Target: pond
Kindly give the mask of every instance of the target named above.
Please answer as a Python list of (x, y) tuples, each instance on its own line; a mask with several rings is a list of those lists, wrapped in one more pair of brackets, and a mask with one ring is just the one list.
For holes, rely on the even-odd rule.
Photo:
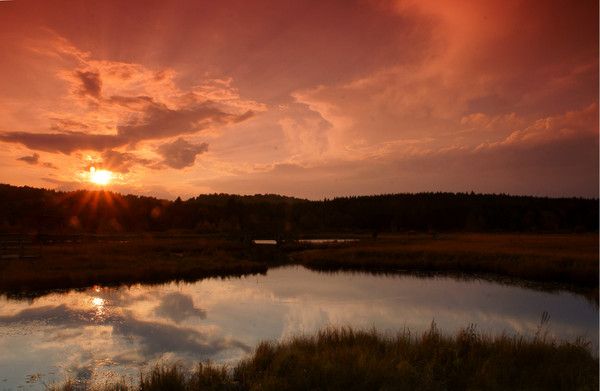
[(125, 376), (136, 380), (140, 370), (161, 361), (193, 362), (208, 359), (229, 364), (246, 355), (260, 340), (275, 340), (302, 333), (310, 333), (329, 325), (345, 325), (361, 328), (375, 327), (384, 332), (394, 332), (406, 327), (416, 332), (428, 329), (433, 321), (442, 332), (452, 333), (473, 323), (479, 330), (490, 334), (517, 333), (533, 336), (538, 328), (542, 312), (550, 314), (549, 334), (557, 338), (573, 340), (580, 335), (598, 346), (598, 310), (596, 305), (577, 295), (563, 291), (552, 293), (480, 280), (468, 280), (445, 277), (420, 277), (408, 275), (375, 275), (363, 273), (321, 273), (294, 266), (269, 270), (268, 274), (225, 279), (207, 279), (192, 283), (171, 283), (153, 286), (139, 285), (117, 288), (93, 287), (86, 290), (50, 294), (31, 300), (0, 299), (0, 389), (44, 389), (44, 385), (70, 377), (92, 383), (102, 383)]

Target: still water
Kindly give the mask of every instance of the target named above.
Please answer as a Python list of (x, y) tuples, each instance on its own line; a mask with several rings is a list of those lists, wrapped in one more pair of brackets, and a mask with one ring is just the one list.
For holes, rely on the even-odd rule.
[[(339, 239), (301, 239), (297, 240), (298, 243), (321, 244), (332, 244), (339, 243), (358, 242), (360, 239)], [(277, 245), (277, 240), (271, 239), (256, 239), (252, 241), (254, 244), (263, 245)]]
[(225, 279), (207, 279), (193, 283), (172, 283), (156, 286), (137, 285), (117, 288), (95, 287), (82, 291), (50, 294), (33, 300), (17, 300), (0, 297), (0, 389), (44, 389), (44, 385), (69, 377), (91, 383), (102, 383), (125, 376), (136, 380), (140, 370), (161, 361), (192, 362), (207, 359), (219, 362), (232, 363), (250, 352), (257, 342), (266, 339), (275, 340), (302, 333), (309, 333), (329, 325), (346, 325), (362, 328), (375, 327), (384, 332), (392, 332), (407, 327), (416, 332), (428, 329), (433, 319), (442, 331), (451, 333), (472, 323), (481, 331), (488, 333), (519, 333), (532, 336), (537, 330), (542, 312), (546, 311), (550, 314), (549, 333), (557, 338), (572, 340), (581, 335), (598, 347), (598, 308), (580, 296), (566, 292), (550, 293), (478, 280), (459, 280), (447, 277), (386, 276), (355, 273), (318, 273), (299, 267), (285, 267), (271, 270), (265, 275)]

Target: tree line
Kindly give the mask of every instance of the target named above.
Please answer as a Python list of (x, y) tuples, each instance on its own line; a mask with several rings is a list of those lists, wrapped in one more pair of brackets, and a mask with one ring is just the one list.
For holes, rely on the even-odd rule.
[(167, 201), (151, 197), (120, 194), (106, 191), (77, 191), (65, 192), (29, 187), (19, 187), (1, 184), (0, 189), (0, 231), (5, 232), (34, 233), (113, 233), (177, 231), (199, 233), (224, 233), (275, 237), (319, 233), (366, 233), (375, 234), (388, 232), (427, 231), (532, 232), (598, 232), (598, 199), (533, 197), (497, 194), (451, 193), (446, 192), (342, 197), (314, 201), (271, 194), (256, 195), (206, 194), (184, 200)]

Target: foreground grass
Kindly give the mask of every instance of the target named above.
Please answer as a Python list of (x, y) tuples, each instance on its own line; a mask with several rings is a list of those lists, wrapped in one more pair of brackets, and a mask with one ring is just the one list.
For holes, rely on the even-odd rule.
[(483, 274), (535, 282), (564, 285), (564, 287), (597, 299), (598, 291), (598, 234), (551, 235), (481, 234), (449, 234), (440, 236), (428, 235), (387, 236), (377, 240), (362, 241), (343, 246), (295, 251), (291, 255), (295, 262), (316, 270), (346, 270), (436, 272), (468, 275)]
[(157, 283), (175, 280), (194, 281), (201, 278), (219, 276), (236, 276), (251, 273), (264, 273), (272, 266), (286, 264), (299, 264), (317, 270), (348, 270), (382, 272), (430, 272), (474, 276), (487, 275), (500, 279), (505, 278), (550, 285), (558, 284), (598, 302), (598, 234), (559, 235), (473, 234), (445, 234), (441, 235), (398, 235), (333, 245), (318, 245), (294, 242), (280, 246), (252, 246), (238, 241), (201, 237), (142, 237), (100, 242), (51, 244), (40, 247), (41, 258), (31, 260), (0, 260), (0, 291), (8, 294), (59, 289), (81, 288), (97, 284), (112, 285), (134, 283)]
[[(472, 327), (463, 330), (453, 337), (444, 336), (433, 327), (418, 337), (404, 331), (390, 338), (375, 332), (354, 331), (350, 329), (326, 329), (313, 336), (303, 336), (279, 343), (263, 342), (256, 349), (253, 355), (243, 360), (231, 369), (209, 363), (199, 364), (194, 368), (186, 369), (178, 365), (159, 366), (141, 375), (139, 384), (132, 385), (125, 382), (99, 387), (98, 390), (138, 390), (143, 391), (168, 390), (470, 390), (598, 390), (598, 361), (583, 343), (556, 343), (539, 335), (533, 340), (506, 336), (490, 337), (479, 334)], [(51, 389), (66, 391), (76, 389), (78, 385), (72, 381)]]

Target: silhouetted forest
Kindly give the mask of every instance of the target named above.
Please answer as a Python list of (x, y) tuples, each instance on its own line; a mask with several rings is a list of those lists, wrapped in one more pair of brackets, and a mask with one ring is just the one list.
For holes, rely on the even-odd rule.
[(175, 231), (201, 233), (223, 233), (270, 237), (281, 237), (324, 232), (375, 234), (389, 232), (424, 231), (558, 232), (589, 232), (598, 230), (598, 199), (553, 198), (465, 193), (428, 193), (346, 197), (313, 201), (270, 194), (247, 196), (220, 194), (201, 195), (187, 200), (166, 201), (155, 198), (121, 194), (103, 191), (84, 191), (62, 192), (37, 188), (0, 185), (0, 229), (4, 232), (39, 233), (116, 233), (158, 231)]

